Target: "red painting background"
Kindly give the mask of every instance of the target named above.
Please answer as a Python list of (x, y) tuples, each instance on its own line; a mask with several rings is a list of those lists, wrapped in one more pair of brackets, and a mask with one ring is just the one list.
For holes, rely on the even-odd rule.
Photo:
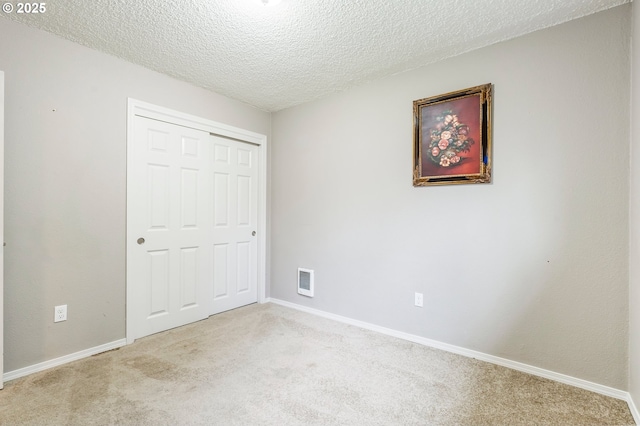
[[(480, 156), (482, 145), (480, 127), (480, 94), (459, 99), (421, 107), (421, 133), (422, 137), (421, 144), (422, 159), (421, 172), (422, 177), (475, 174), (480, 174)], [(460, 152), (461, 162), (454, 166), (443, 167), (429, 159), (430, 130), (440, 122), (436, 119), (446, 110), (452, 110), (454, 114), (458, 116), (458, 121), (469, 126), (469, 135), (475, 142), (466, 153)]]

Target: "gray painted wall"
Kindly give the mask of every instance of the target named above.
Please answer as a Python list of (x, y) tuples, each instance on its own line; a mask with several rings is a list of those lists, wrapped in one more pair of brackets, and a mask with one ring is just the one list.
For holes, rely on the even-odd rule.
[(630, 210), (630, 290), (629, 299), (630, 303), (629, 310), (630, 314), (629, 329), (629, 359), (630, 367), (629, 390), (636, 407), (640, 410), (640, 120), (636, 119), (640, 116), (640, 7), (637, 1), (633, 3), (632, 70), (632, 111), (631, 130), (632, 134), (631, 145)]
[[(268, 135), (270, 131), (270, 114), (218, 95), (11, 21), (0, 19), (0, 69), (6, 72), (6, 136), (5, 303), (5, 372), (125, 338), (125, 269), (126, 131), (127, 96)], [(56, 304), (68, 304), (68, 322), (53, 324), (53, 309)]]
[[(620, 389), (627, 390), (629, 127), (629, 66), (630, 4), (395, 76), (272, 115), (272, 187), (271, 293), (272, 297), (521, 362)], [(412, 157), (412, 101), (489, 82), (494, 83), (494, 176), (492, 184), (413, 188), (411, 179)], [(296, 294), (296, 267), (315, 268), (315, 298), (311, 299)], [(425, 308), (413, 307), (414, 292), (424, 292)]]

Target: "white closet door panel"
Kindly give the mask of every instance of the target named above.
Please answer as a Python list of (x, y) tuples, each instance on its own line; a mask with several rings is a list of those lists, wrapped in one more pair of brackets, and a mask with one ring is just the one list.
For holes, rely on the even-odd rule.
[(256, 158), (259, 148), (250, 144), (214, 136), (214, 175), (213, 192), (214, 208), (213, 233), (215, 252), (213, 264), (214, 290), (212, 313), (216, 313), (257, 302), (257, 240), (256, 233), (258, 226), (258, 162)]
[(205, 132), (136, 116), (134, 146), (130, 154), (128, 208), (128, 286), (132, 287), (133, 318), (127, 319), (134, 322), (134, 339), (206, 318), (211, 310), (212, 282), (210, 263), (213, 248), (211, 186), (211, 136)]

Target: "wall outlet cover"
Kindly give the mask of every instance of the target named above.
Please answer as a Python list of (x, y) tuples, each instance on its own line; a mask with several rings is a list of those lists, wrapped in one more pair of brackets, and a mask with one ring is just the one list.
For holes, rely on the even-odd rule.
[(54, 311), (54, 322), (59, 322), (68, 320), (67, 319), (67, 305), (58, 305), (60, 306), (55, 306)]

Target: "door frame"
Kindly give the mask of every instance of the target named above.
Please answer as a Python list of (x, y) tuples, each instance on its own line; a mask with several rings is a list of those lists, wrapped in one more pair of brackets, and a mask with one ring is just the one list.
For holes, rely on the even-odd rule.
[[(125, 261), (128, 257), (129, 246), (136, 237), (135, 233), (129, 227), (129, 218), (132, 213), (129, 208), (130, 185), (134, 184), (128, 178), (132, 175), (131, 170), (132, 165), (130, 160), (135, 136), (134, 129), (135, 116), (140, 116), (177, 125), (205, 131), (215, 135), (233, 139), (258, 146), (259, 160), (259, 167), (258, 174), (260, 181), (258, 189), (258, 222), (257, 226), (258, 248), (258, 266), (257, 299), (258, 303), (266, 303), (266, 285), (267, 209), (267, 136), (257, 133), (188, 114), (134, 99), (128, 98), (127, 124), (127, 217), (125, 253)], [(127, 344), (133, 343), (134, 339), (133, 321), (128, 320), (132, 317), (133, 297), (130, 285), (129, 269), (127, 266), (126, 271), (126, 336)]]
[(0, 246), (0, 389), (3, 389), (4, 363), (4, 348), (3, 344), (4, 340), (3, 334), (4, 322), (3, 300), (4, 296), (4, 283), (3, 279), (4, 263), (4, 116), (5, 112), (4, 101), (4, 72), (0, 70), (0, 243), (3, 243)]

